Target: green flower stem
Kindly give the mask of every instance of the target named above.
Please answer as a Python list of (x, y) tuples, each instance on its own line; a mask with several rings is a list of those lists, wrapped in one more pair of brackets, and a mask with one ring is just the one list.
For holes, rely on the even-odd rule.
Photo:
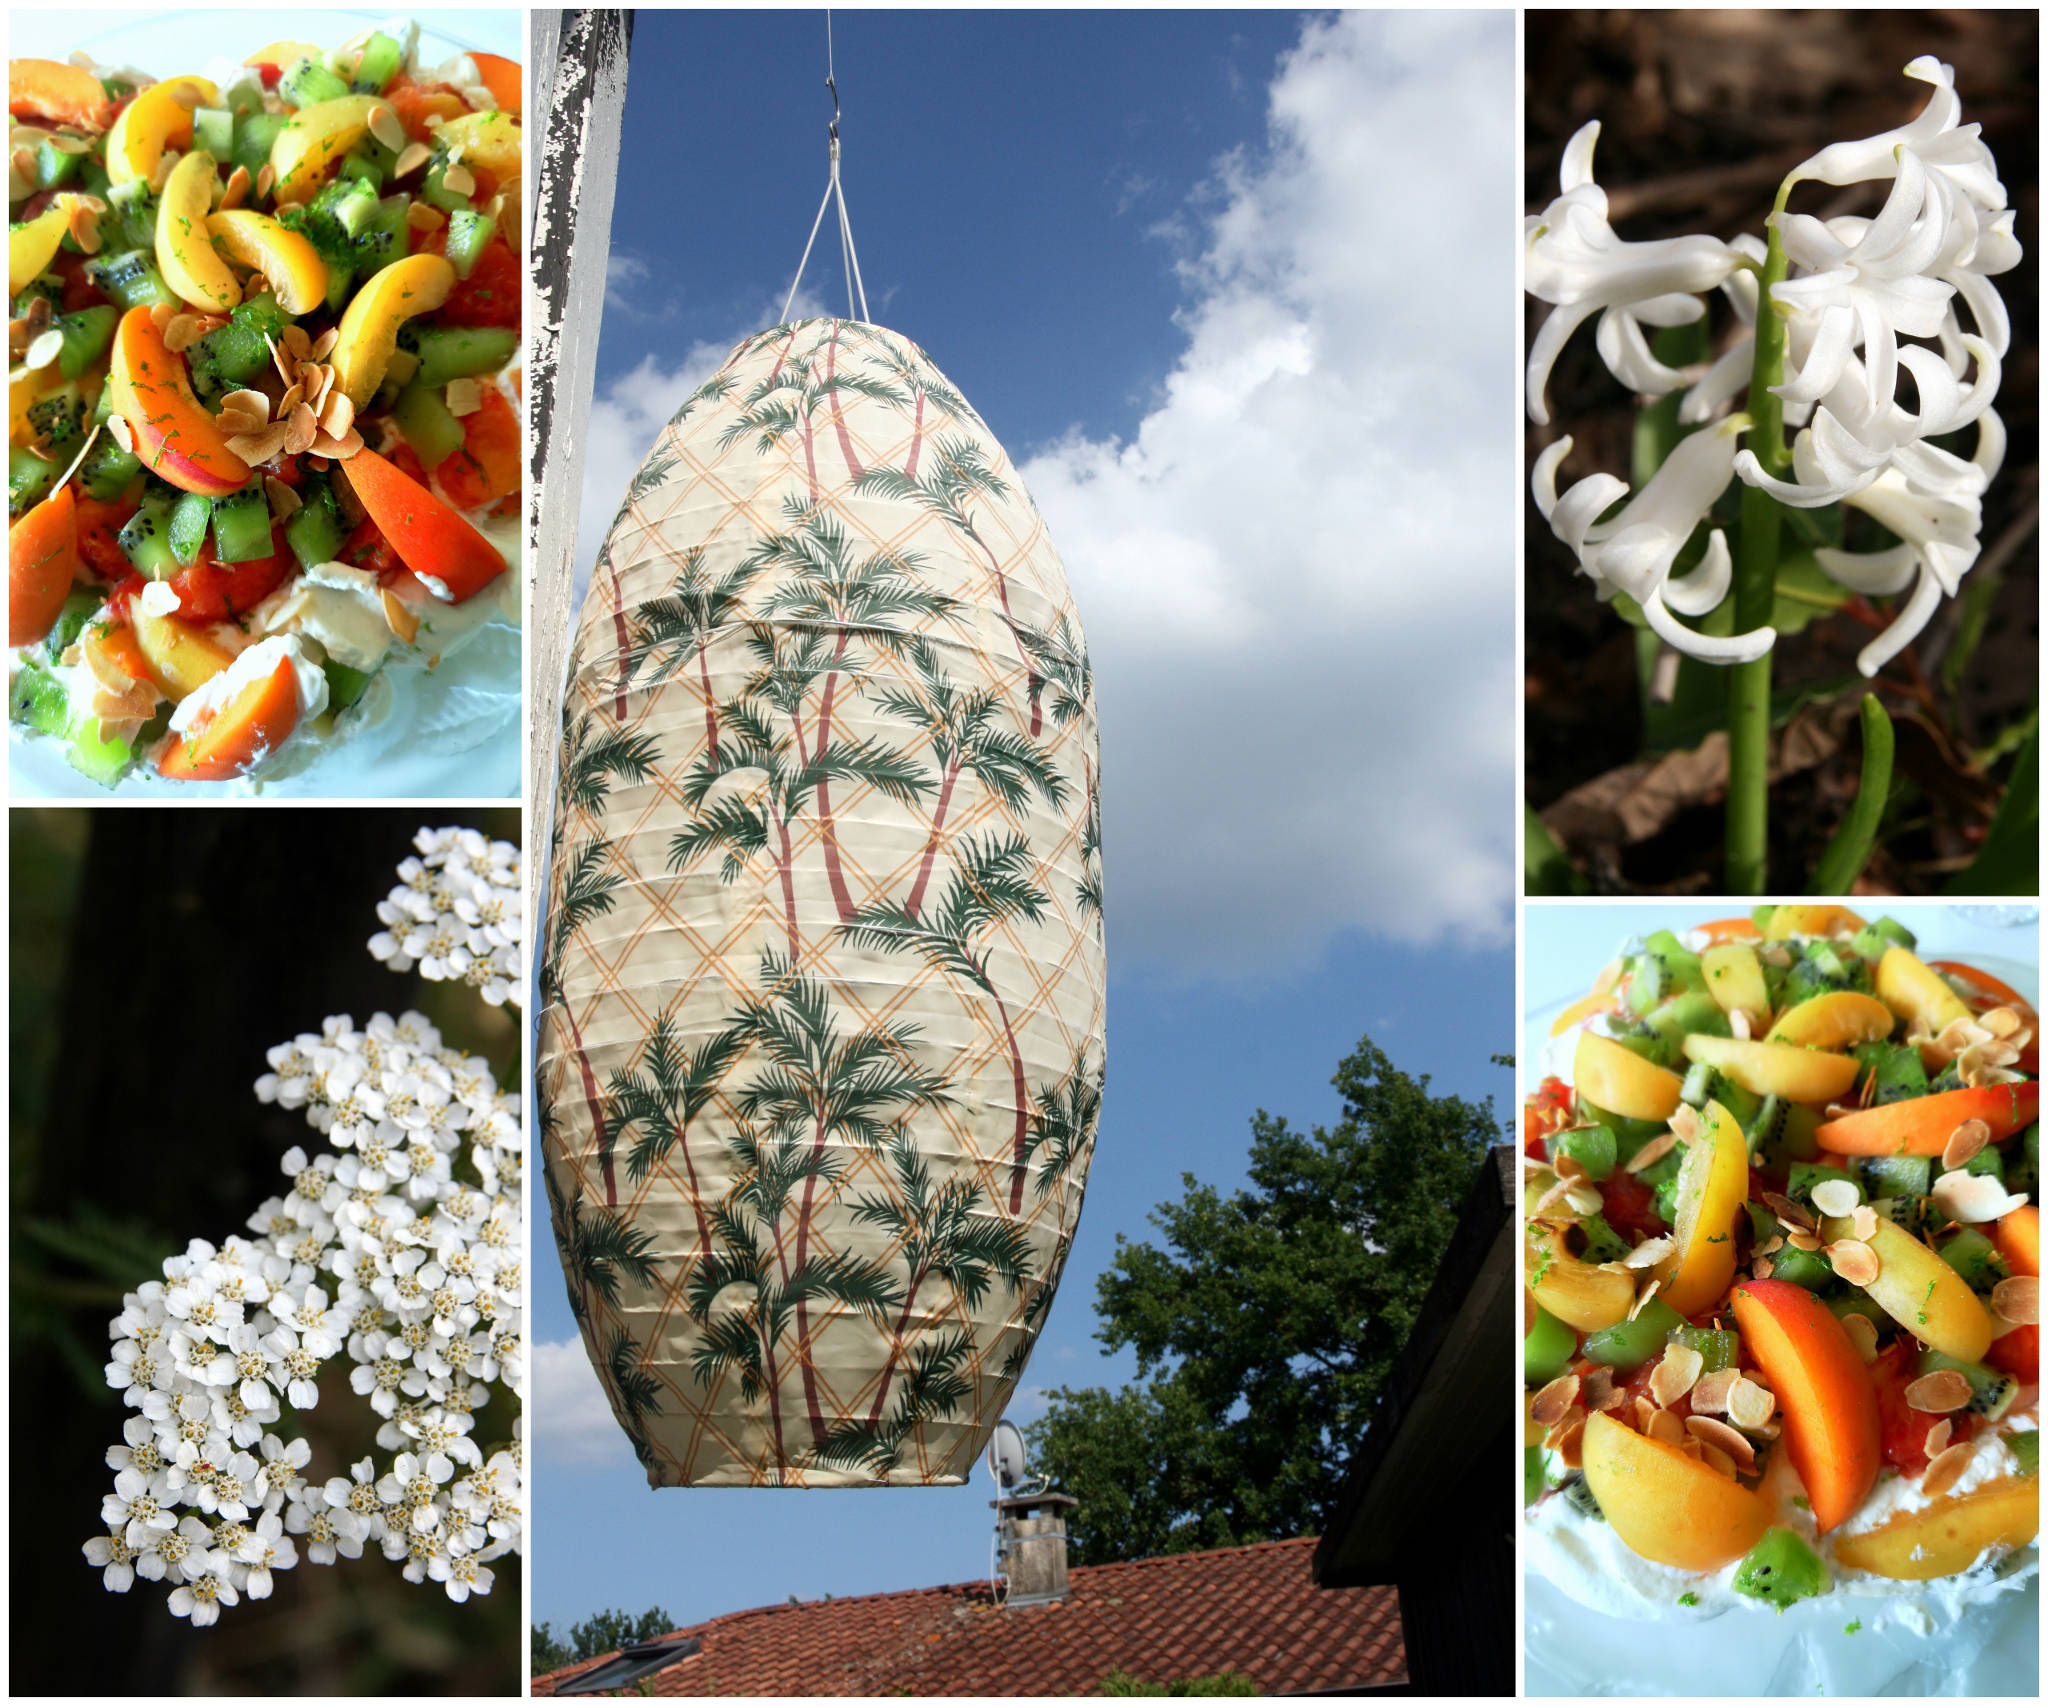
[(1846, 819), (1831, 840), (1814, 875), (1809, 892), (1816, 896), (1847, 895), (1867, 862), (1873, 848), (1889, 794), (1896, 738), (1889, 718), (1876, 696), (1866, 693), (1861, 703), (1862, 768), (1857, 796)]
[[(1755, 662), (1730, 666), (1727, 693), (1729, 759), (1725, 843), (1727, 889), (1732, 894), (1763, 894), (1767, 883), (1771, 656), (1767, 653)], [(1744, 441), (1768, 473), (1781, 478), (1789, 471), (1781, 400), (1769, 388), (1783, 382), (1786, 345), (1785, 324), (1771, 303), (1770, 288), (1787, 277), (1788, 264), (1776, 226), (1771, 225), (1759, 289), (1753, 365), (1747, 407), (1754, 423)], [(1733, 632), (1746, 632), (1769, 624), (1773, 610), (1782, 518), (1782, 506), (1762, 489), (1744, 485), (1733, 564)], [(1776, 209), (1782, 212), (1790, 187), (1789, 180), (1777, 196)]]

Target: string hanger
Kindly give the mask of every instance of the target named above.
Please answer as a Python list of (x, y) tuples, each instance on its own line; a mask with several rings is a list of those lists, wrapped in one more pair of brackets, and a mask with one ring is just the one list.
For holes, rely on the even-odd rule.
[(781, 314), (781, 322), (787, 322), (826, 209), (836, 201), (844, 272), (847, 286), (849, 316), (865, 322), (869, 317), (841, 176), (840, 106), (833, 55), (831, 16), (829, 7), (826, 12), (828, 70), (825, 83), (832, 100), (833, 115), (828, 125), (829, 178), (826, 190)]

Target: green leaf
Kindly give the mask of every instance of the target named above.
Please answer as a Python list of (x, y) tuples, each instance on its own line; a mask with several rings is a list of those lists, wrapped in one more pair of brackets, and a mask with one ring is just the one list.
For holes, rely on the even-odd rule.
[(1530, 895), (1578, 894), (1587, 892), (1587, 884), (1535, 810), (1525, 802), (1524, 859), (1524, 893)]
[(1865, 694), (1861, 704), (1862, 765), (1857, 795), (1845, 820), (1830, 841), (1818, 865), (1808, 893), (1817, 896), (1847, 895), (1869, 858), (1890, 790), (1895, 739), (1889, 717), (1874, 694)]
[(1952, 880), (1943, 892), (1950, 894), (2036, 894), (2039, 880), (2038, 825), (2038, 729), (2021, 749), (1994, 821), (1979, 854), (1969, 868)]
[(1779, 562), (1771, 623), (1781, 636), (1799, 632), (1817, 617), (1835, 612), (1848, 603), (1853, 594), (1824, 575), (1811, 548), (1786, 553)]

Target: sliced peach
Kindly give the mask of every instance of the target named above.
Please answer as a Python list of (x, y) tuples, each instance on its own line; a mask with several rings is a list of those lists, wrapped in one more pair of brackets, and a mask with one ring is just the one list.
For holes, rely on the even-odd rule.
[(1958, 1125), (1975, 1118), (1989, 1125), (1991, 1142), (2000, 1142), (2025, 1128), (2039, 1116), (2039, 1082), (1970, 1087), (1879, 1105), (1824, 1122), (1815, 1130), (1819, 1146), (1838, 1154), (1940, 1156)]
[(43, 638), (54, 624), (80, 571), (76, 529), (76, 505), (71, 486), (67, 482), (10, 525), (8, 645), (19, 647)]
[(275, 176), (272, 201), (280, 208), (310, 199), (319, 188), (329, 169), (367, 133), (370, 112), (381, 103), (376, 96), (348, 95), (304, 107), (277, 133), (269, 159)]
[(2027, 1205), (2009, 1211), (1996, 1223), (1994, 1241), (2014, 1275), (2039, 1277), (2039, 1240), (2040, 1220), (2038, 1207)]
[(234, 655), (211, 639), (204, 629), (170, 615), (151, 615), (131, 600), (128, 618), (149, 677), (173, 702), (179, 702), (232, 665)]
[(1696, 927), (1712, 943), (1722, 943), (1738, 940), (1754, 940), (1760, 938), (1761, 933), (1751, 917), (1742, 916), (1713, 920)]
[(1529, 1292), (1545, 1310), (1581, 1332), (1596, 1332), (1624, 1320), (1634, 1300), (1635, 1288), (1632, 1276), (1581, 1262), (1568, 1253), (1562, 1230), (1531, 1221), (1525, 1225), (1525, 1258)]
[(1865, 920), (1851, 909), (1831, 904), (1789, 904), (1776, 907), (1763, 932), (1765, 940), (1776, 941), (1798, 936), (1829, 937), (1842, 934), (1852, 934), (1864, 928)]
[(159, 761), (159, 771), (168, 778), (180, 780), (225, 780), (245, 773), (290, 735), (300, 717), (297, 672), (292, 660), (286, 656), (268, 676), (251, 682), (202, 726), (172, 739)]
[(1681, 1315), (1692, 1316), (1715, 1305), (1726, 1291), (1737, 1267), (1733, 1225), (1747, 1198), (1749, 1177), (1746, 1140), (1739, 1124), (1718, 1102), (1709, 1100), (1702, 1114), (1708, 1128), (1687, 1149), (1676, 1188), (1675, 1250), (1653, 1270), (1663, 1283), (1662, 1299)]
[(1638, 1556), (1685, 1571), (1712, 1572), (1739, 1558), (1753, 1546), (1769, 1525), (1769, 1509), (1757, 1494), (1675, 1446), (1642, 1436), (1603, 1412), (1589, 1416), (1582, 1438), (1582, 1465), (1587, 1484), (1618, 1537)]
[(523, 69), (517, 62), (486, 52), (472, 51), (470, 57), (476, 65), (483, 85), (490, 90), (500, 110), (518, 119), (523, 108)]
[(308, 239), (261, 212), (240, 208), (211, 214), (205, 223), (213, 242), (231, 260), (260, 272), (285, 312), (298, 315), (309, 313), (324, 301), (328, 279), (327, 265)]
[(1971, 1007), (1933, 970), (1908, 949), (1895, 946), (1886, 950), (1875, 971), (1876, 995), (1911, 1031), (1934, 1037), (1956, 1018), (1973, 1018)]
[(1895, 1024), (1893, 1012), (1876, 998), (1855, 992), (1835, 991), (1810, 997), (1783, 1012), (1768, 1033), (1767, 1040), (1806, 1048), (1839, 1049), (1886, 1038)]
[(1874, 1484), (1881, 1462), (1880, 1417), (1873, 1381), (1838, 1317), (1803, 1286), (1765, 1278), (1744, 1282), (1734, 1290), (1732, 1308), (1743, 1342), (1760, 1367), (1783, 1410), (1785, 1440), (1821, 1532), (1831, 1531), (1859, 1508)]
[(2039, 1532), (2039, 1482), (2037, 1476), (2018, 1476), (1994, 1481), (1964, 1494), (1939, 1497), (1922, 1510), (1906, 1512), (1865, 1533), (1838, 1539), (1834, 1549), (1838, 1564), (1889, 1579), (1921, 1581), (1957, 1574), (1969, 1569), (1989, 1548), (2013, 1549), (2033, 1542)]
[(1745, 941), (1719, 943), (1704, 950), (1700, 958), (1709, 993), (1724, 1013), (1743, 1012), (1748, 1019), (1753, 1033), (1762, 1029), (1770, 1014), (1770, 1004), (1765, 981), (1755, 950)]
[(183, 489), (209, 496), (223, 496), (242, 487), (250, 477), (250, 466), (230, 449), (214, 418), (193, 395), (184, 360), (168, 350), (146, 307), (129, 309), (118, 324), (109, 359), (110, 407), (127, 422), (133, 434), (135, 454), (158, 475)]
[(219, 104), (219, 91), (211, 81), (196, 75), (173, 76), (140, 92), (121, 112), (106, 140), (106, 163), (110, 182), (116, 185), (135, 180), (152, 181), (167, 148), (189, 149), (193, 136), (193, 111), (200, 106), (213, 107)]
[(50, 266), (57, 254), (67, 232), (72, 209), (77, 199), (72, 193), (59, 193), (35, 218), (9, 226), (9, 286), (11, 294), (18, 294)]
[(1553, 1023), (1549, 1035), (1558, 1036), (1595, 1014), (1611, 1010), (1613, 1006), (1612, 996), (1603, 992), (1595, 992), (1568, 1007)]
[(341, 465), (350, 489), (406, 568), (442, 602), (459, 604), (482, 590), (506, 570), (505, 558), (459, 513), (388, 460), (366, 447)]
[[(1878, 1216), (1869, 1246), (1879, 1263), (1879, 1274), (1863, 1288), (1872, 1300), (1919, 1341), (1953, 1358), (1980, 1362), (1992, 1340), (1992, 1320), (1982, 1303), (1953, 1267), (1887, 1217)], [(1829, 1244), (1854, 1237), (1854, 1223), (1850, 1217), (1832, 1217), (1822, 1221), (1822, 1235)]]
[(31, 58), (9, 60), (9, 112), (17, 118), (42, 120), (96, 133), (104, 129), (111, 104), (98, 78), (82, 67), (68, 63)]
[(180, 158), (167, 179), (159, 202), (155, 246), (157, 263), (166, 283), (187, 303), (225, 314), (241, 301), (242, 293), (236, 277), (212, 245), (208, 220), (217, 179), (214, 157), (200, 149)]
[(462, 163), (478, 165), (501, 179), (522, 175), (521, 128), (517, 109), (510, 112), (475, 112), (446, 122), (436, 132), (437, 147), (450, 151), (460, 147)]
[(431, 312), (446, 302), (456, 282), (453, 266), (442, 256), (424, 253), (403, 258), (375, 273), (354, 295), (341, 319), (331, 360), (336, 384), (359, 410), (366, 407), (382, 382), (401, 326), (410, 318)]
[(1581, 1096), (1597, 1106), (1629, 1120), (1667, 1121), (1681, 1099), (1682, 1081), (1677, 1075), (1646, 1060), (1614, 1040), (1590, 1031), (1583, 1031), (1576, 1046), (1573, 1071), (1574, 1083)]
[(1688, 1059), (1710, 1065), (1746, 1090), (1758, 1095), (1775, 1094), (1794, 1102), (1823, 1103), (1845, 1094), (1853, 1085), (1860, 1069), (1856, 1059), (1780, 1043), (1695, 1034), (1685, 1037), (1682, 1048)]
[(302, 59), (311, 58), (324, 61), (324, 50), (315, 45), (289, 40), (280, 40), (265, 46), (249, 56), (242, 62), (245, 66), (254, 67), (272, 66), (282, 70)]

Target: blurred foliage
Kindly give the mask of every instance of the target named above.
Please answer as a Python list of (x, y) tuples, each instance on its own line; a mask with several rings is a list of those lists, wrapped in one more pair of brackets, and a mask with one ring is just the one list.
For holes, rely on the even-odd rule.
[(531, 1629), (530, 1673), (535, 1676), (619, 1650), (632, 1644), (656, 1640), (677, 1630), (679, 1626), (664, 1609), (653, 1607), (636, 1618), (616, 1609), (606, 1609), (571, 1627), (566, 1643), (554, 1635), (551, 1623), (541, 1623)]

